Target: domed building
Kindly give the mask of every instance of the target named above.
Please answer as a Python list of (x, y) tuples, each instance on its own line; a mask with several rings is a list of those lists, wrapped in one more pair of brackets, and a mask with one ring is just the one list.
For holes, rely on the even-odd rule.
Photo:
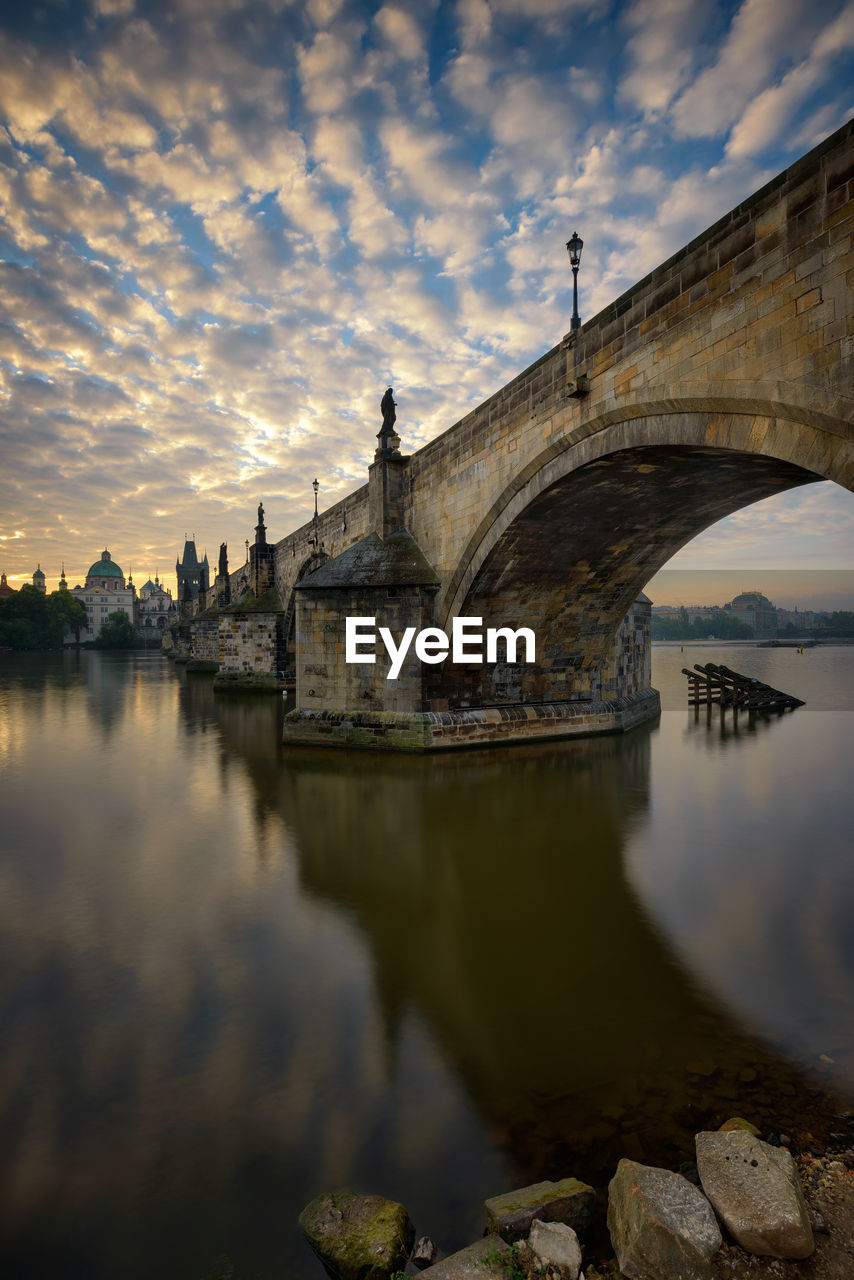
[(112, 561), (109, 551), (105, 548), (100, 559), (92, 564), (88, 570), (84, 586), (75, 585), (70, 594), (83, 603), (87, 611), (88, 627), (83, 639), (90, 640), (97, 637), (103, 624), (112, 612), (124, 611), (136, 626), (136, 600), (134, 587), (129, 577), (126, 585), (125, 577), (119, 565)]
[(752, 627), (755, 638), (776, 638), (778, 624), (777, 609), (765, 595), (758, 591), (747, 591), (739, 594), (728, 604), (723, 607), (741, 621)]

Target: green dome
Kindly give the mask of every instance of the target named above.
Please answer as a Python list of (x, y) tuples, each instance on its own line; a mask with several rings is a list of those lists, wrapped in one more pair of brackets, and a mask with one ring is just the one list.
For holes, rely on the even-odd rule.
[(87, 574), (87, 578), (97, 577), (108, 578), (116, 577), (121, 578), (124, 576), (119, 566), (111, 560), (109, 553), (105, 548), (99, 561), (93, 563), (90, 567)]

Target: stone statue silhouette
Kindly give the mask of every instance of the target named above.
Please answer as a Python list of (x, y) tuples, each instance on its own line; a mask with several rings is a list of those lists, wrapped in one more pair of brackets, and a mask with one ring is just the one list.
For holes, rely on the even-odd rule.
[(221, 576), (226, 576), (228, 572), (227, 563), (227, 543), (223, 542), (220, 546), (219, 557), (218, 574)]
[(263, 525), (264, 519), (264, 510), (263, 506), (259, 501), (258, 512), (258, 524), (259, 526)]
[(393, 432), (394, 426), (396, 419), (396, 403), (393, 397), (393, 388), (389, 387), (382, 398), (381, 405), (382, 419), (383, 417), (381, 432), (389, 434)]

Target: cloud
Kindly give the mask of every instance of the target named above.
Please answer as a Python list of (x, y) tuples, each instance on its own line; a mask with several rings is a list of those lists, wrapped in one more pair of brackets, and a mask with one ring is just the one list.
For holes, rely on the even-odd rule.
[(319, 114), (329, 114), (340, 110), (352, 95), (357, 53), (364, 28), (357, 24), (348, 24), (335, 32), (322, 31), (317, 34), (311, 44), (298, 50), (297, 56), (304, 103), (309, 111)]
[(727, 144), (727, 155), (735, 157), (755, 154), (781, 136), (798, 107), (826, 80), (830, 62), (854, 47), (854, 4), (849, 4), (833, 23), (818, 35), (808, 57), (788, 72), (777, 85), (770, 86), (749, 104), (740, 120), (735, 124)]
[(0, 392), (4, 456), (15, 461), (0, 478), (0, 498), (8, 525), (22, 533), (4, 570), (33, 572), (44, 528), (87, 542), (86, 565), (108, 541), (120, 562), (135, 561), (143, 544), (165, 566), (188, 524), (211, 546), (249, 536), (261, 491), (274, 537), (310, 513), (315, 474), (330, 498), (363, 483), (378, 429), (377, 397), (391, 381), (401, 399), (398, 422), (407, 450), (432, 439), (557, 341), (568, 327), (572, 285), (564, 245), (574, 228), (586, 240), (580, 282), (582, 315), (589, 317), (775, 173), (790, 152), (818, 141), (850, 104), (851, 6), (820, 0), (808, 8), (794, 1), (745, 0), (729, 21), (719, 5), (643, 0), (622, 10), (561, 0), (460, 0), (450, 5), (402, 0), (178, 0), (165, 8), (102, 0), (84, 25), (67, 6), (60, 30), (44, 32), (23, 8), (0, 46), (0, 307)]
[(384, 40), (390, 44), (401, 59), (412, 62), (424, 55), (424, 38), (421, 29), (413, 16), (401, 8), (386, 4), (375, 14), (374, 23)]
[(739, 118), (747, 105), (766, 85), (779, 63), (802, 38), (803, 7), (798, 0), (744, 0), (733, 19), (730, 30), (715, 62), (682, 92), (673, 107), (672, 120), (678, 132), (688, 137), (707, 137), (726, 132)]
[(686, 85), (695, 63), (697, 38), (705, 25), (711, 6), (708, 2), (700, 3), (695, 0), (638, 0), (626, 13), (625, 22), (632, 34), (628, 41), (626, 53), (634, 65), (620, 82), (618, 90), (621, 97), (640, 108), (645, 114), (658, 115), (666, 111), (677, 92)]

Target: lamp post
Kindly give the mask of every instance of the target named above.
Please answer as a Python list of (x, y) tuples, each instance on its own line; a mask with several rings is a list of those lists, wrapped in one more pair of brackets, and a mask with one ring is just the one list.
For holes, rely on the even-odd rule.
[(313, 482), (314, 498), (314, 536), (313, 540), (315, 549), (317, 549), (318, 543), (318, 497), (319, 483), (316, 477)]
[(577, 232), (573, 232), (571, 239), (567, 242), (566, 247), (569, 254), (573, 276), (573, 311), (570, 328), (571, 332), (579, 329), (581, 324), (578, 312), (578, 305), (577, 282), (581, 253), (583, 246), (583, 240), (578, 236)]

